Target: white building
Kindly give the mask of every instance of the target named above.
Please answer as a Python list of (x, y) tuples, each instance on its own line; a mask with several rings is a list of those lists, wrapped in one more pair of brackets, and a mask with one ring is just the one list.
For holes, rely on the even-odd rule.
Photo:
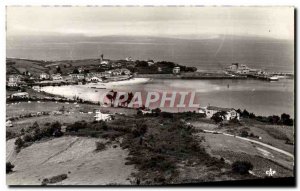
[(13, 125), (12, 126), (12, 121), (8, 120), (6, 122), (6, 127), (12, 127)]
[(26, 92), (18, 92), (20, 93), (15, 93), (11, 95), (11, 98), (29, 98), (29, 94)]
[(11, 87), (15, 87), (18, 86), (21, 81), (21, 77), (22, 79), (21, 75), (10, 75), (8, 78), (7, 85)]
[(234, 63), (232, 64), (225, 69), (229, 72), (231, 72), (239, 74), (249, 74), (249, 73), (251, 69), (246, 65), (244, 64)]
[(70, 76), (75, 80), (81, 80), (85, 79), (85, 78), (84, 74), (71, 74), (68, 76)]
[(180, 72), (180, 67), (174, 67), (173, 70), (174, 75), (175, 74), (179, 74)]
[(61, 75), (59, 74), (53, 74), (51, 77), (53, 81), (62, 81), (63, 79)]
[(39, 86), (33, 86), (32, 89), (38, 92), (42, 91), (41, 90), (41, 87)]
[(240, 115), (239, 114), (235, 109), (231, 108), (224, 108), (212, 106), (206, 106), (208, 107), (200, 108), (199, 108), (198, 112), (201, 113), (205, 113), (207, 118), (211, 118), (215, 113), (219, 112), (224, 113), (224, 120), (230, 120), (235, 118), (239, 120), (240, 119)]
[(95, 117), (94, 115), (95, 121), (108, 121), (112, 119), (111, 114), (105, 114), (103, 113), (99, 110), (95, 110)]
[(50, 78), (50, 75), (46, 73), (41, 73), (40, 76), (41, 81), (42, 80), (46, 80)]
[(95, 76), (89, 79), (91, 80), (89, 81), (94, 82), (101, 82), (102, 80), (102, 79)]

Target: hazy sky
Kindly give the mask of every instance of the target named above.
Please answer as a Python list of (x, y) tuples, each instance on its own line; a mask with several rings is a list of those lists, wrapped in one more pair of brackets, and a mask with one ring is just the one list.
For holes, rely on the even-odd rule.
[(294, 11), (292, 7), (194, 7), (7, 7), (7, 36), (52, 35), (61, 35), (80, 34), (88, 36), (123, 35), (167, 36), (194, 37), (206, 35), (220, 35), (224, 34), (243, 35), (254, 35), (284, 39), (294, 39)]

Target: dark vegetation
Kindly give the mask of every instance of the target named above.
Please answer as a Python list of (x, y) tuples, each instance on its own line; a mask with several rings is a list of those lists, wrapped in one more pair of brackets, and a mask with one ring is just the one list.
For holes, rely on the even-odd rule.
[(180, 71), (183, 72), (194, 72), (198, 70), (194, 67), (189, 67), (173, 63), (173, 62), (164, 61), (160, 61), (153, 64), (154, 65), (149, 65), (147, 61), (139, 61), (138, 59), (135, 63), (135, 67), (133, 71), (134, 72), (136, 72), (140, 74), (172, 74), (173, 72), (173, 68), (176, 67), (180, 67)]
[(277, 125), (283, 125), (292, 126), (294, 125), (294, 121), (291, 117), (290, 119), (290, 115), (284, 113), (279, 116), (275, 115), (269, 116), (257, 116), (253, 113), (250, 113), (246, 110), (241, 111), (239, 108), (237, 111), (240, 115), (240, 117), (245, 118), (255, 119), (255, 120), (266, 123)]
[(232, 166), (232, 171), (236, 173), (244, 175), (244, 174), (248, 174), (250, 172), (248, 171), (253, 169), (253, 165), (250, 162), (246, 161), (237, 161), (233, 163)]
[(22, 148), (23, 148), (31, 145), (33, 142), (38, 141), (44, 138), (57, 137), (59, 137), (63, 135), (63, 134), (61, 131), (61, 124), (58, 122), (54, 122), (48, 125), (41, 128), (39, 126), (36, 121), (35, 123), (26, 130), (21, 130), (21, 135), (23, 136), (18, 137), (15, 142), (15, 148), (18, 153)]
[(48, 178), (43, 179), (42, 184), (43, 185), (51, 184), (63, 181), (64, 180), (68, 177), (67, 174), (63, 174), (55, 176), (54, 176), (48, 179)]
[(10, 163), (12, 162), (6, 162), (6, 174), (13, 172), (14, 165), (12, 164)]
[(105, 143), (99, 142), (95, 142), (96, 148), (95, 150), (97, 151), (101, 151), (105, 149), (106, 148)]

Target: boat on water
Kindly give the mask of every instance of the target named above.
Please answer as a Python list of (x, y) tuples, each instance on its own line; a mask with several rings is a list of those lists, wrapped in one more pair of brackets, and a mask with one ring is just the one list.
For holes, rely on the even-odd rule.
[(272, 76), (267, 79), (270, 81), (278, 81), (280, 79), (276, 76)]

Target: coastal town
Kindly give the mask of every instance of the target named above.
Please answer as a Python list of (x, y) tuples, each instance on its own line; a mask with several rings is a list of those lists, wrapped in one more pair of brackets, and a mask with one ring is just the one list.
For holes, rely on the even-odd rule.
[[(104, 150), (117, 154), (125, 151), (115, 149), (116, 147), (125, 148), (134, 153), (131, 159), (117, 159), (113, 157), (109, 160), (123, 161), (127, 165), (120, 164), (128, 173), (117, 175), (112, 172), (116, 179), (115, 183), (101, 178), (94, 184), (131, 184), (135, 185), (144, 184), (168, 184), (174, 181), (182, 183), (194, 176), (190, 174), (185, 177), (174, 175), (180, 171), (186, 172), (191, 168), (198, 165), (203, 166), (198, 157), (194, 159), (185, 159), (191, 163), (179, 166), (177, 155), (172, 157), (164, 154), (164, 160), (167, 166), (163, 168), (156, 166), (159, 170), (159, 178), (157, 178), (152, 166), (140, 166), (140, 160), (149, 160), (141, 157), (140, 152), (145, 152), (156, 157), (161, 157), (158, 151), (146, 151), (150, 144), (149, 140), (153, 135), (144, 132), (154, 128), (153, 122), (159, 127), (176, 125), (181, 124), (180, 128), (184, 128), (189, 135), (195, 137), (201, 144), (206, 139), (205, 147), (207, 152), (213, 152), (209, 155), (204, 154), (202, 160), (212, 160), (214, 165), (221, 166), (225, 174), (221, 175), (218, 171), (210, 169), (206, 172), (214, 173), (216, 177), (226, 180), (229, 176), (237, 180), (254, 177), (265, 177), (262, 165), (266, 165), (279, 172), (276, 176), (292, 176), (294, 140), (292, 134), (293, 119), (285, 113), (280, 116), (258, 116), (250, 112), (236, 108), (227, 108), (209, 105), (204, 107), (198, 107), (195, 111), (172, 113), (162, 111), (158, 108), (152, 109), (142, 106), (135, 108), (117, 104), (115, 108), (109, 105), (116, 101), (115, 92), (104, 85), (113, 82), (121, 82), (143, 77), (169, 79), (179, 78), (186, 79), (229, 79), (236, 80), (245, 79), (275, 81), (285, 78), (293, 78), (293, 74), (281, 73), (270, 73), (257, 69), (250, 69), (246, 65), (235, 63), (218, 72), (197, 72), (196, 68), (188, 67), (165, 61), (157, 62), (152, 60), (142, 61), (134, 60), (129, 57), (124, 60), (115, 61), (106, 59), (101, 54), (100, 59), (94, 59), (74, 61), (64, 61), (54, 62), (7, 58), (7, 77), (6, 122), (8, 147), (7, 162), (9, 184), (35, 184), (49, 185), (61, 182), (74, 184), (75, 178), (86, 173), (76, 169), (79, 165), (75, 158), (72, 163), (73, 167), (65, 170), (54, 167), (54, 176), (47, 179), (44, 175), (52, 163), (38, 164), (28, 164), (28, 161), (19, 161), (15, 156), (37, 152), (36, 150), (30, 151), (31, 145), (41, 146), (54, 138), (62, 144), (67, 145), (74, 141), (84, 141), (88, 145), (91, 140), (103, 140), (96, 143), (96, 150)], [(112, 97), (106, 96), (111, 103), (107, 105), (101, 103), (83, 99), (75, 95), (71, 98), (52, 94), (43, 91), (43, 87), (75, 86), (88, 85), (96, 91), (103, 89), (112, 93)], [(230, 151), (235, 145), (244, 144), (245, 146), (244, 155), (257, 160), (257, 156), (261, 157), (258, 163), (253, 164), (242, 161), (247, 165), (250, 173), (240, 172), (232, 175), (229, 166), (239, 162), (234, 155), (242, 156), (238, 153), (224, 155), (224, 148), (219, 148), (217, 140), (225, 141)], [(20, 177), (24, 177), (30, 171), (20, 168), (24, 165), (30, 165), (34, 167), (43, 169), (36, 174), (39, 178), (27, 176), (24, 181), (18, 181)], [(201, 153), (197, 145), (194, 149), (184, 148), (192, 158)], [(157, 137), (153, 143), (158, 144), (164, 136), (170, 136), (170, 132), (157, 129), (163, 137)], [(138, 153), (134, 145), (128, 146), (132, 140), (138, 141), (142, 148)], [(90, 160), (95, 160), (93, 154), (92, 158), (82, 158), (88, 166)], [(90, 183), (94, 179), (81, 180), (81, 184)], [(174, 144), (167, 147), (160, 147), (172, 151)], [(192, 145), (185, 136), (178, 139), (186, 139), (187, 143)], [(62, 171), (72, 171), (72, 174), (66, 174)], [(138, 129), (130, 127), (135, 123)], [(152, 163), (158, 166), (162, 161)], [(162, 120), (169, 122), (156, 124)], [(266, 125), (273, 130), (265, 129)], [(49, 153), (44, 156), (52, 155), (55, 153)], [(54, 143), (53, 151), (57, 149)], [(25, 68), (20, 66), (31, 65)], [(88, 149), (94, 148), (91, 144)], [(98, 168), (111, 168), (102, 166)], [(129, 96), (131, 100), (135, 96)], [(123, 125), (115, 125), (123, 122)], [(96, 87), (100, 84), (105, 86)], [(77, 147), (81, 150), (86, 148)], [(79, 138), (73, 140), (74, 136)], [(250, 154), (251, 150), (255, 155)]]
[[(293, 78), (293, 74), (280, 72), (267, 72), (261, 69), (251, 69), (244, 64), (234, 63), (228, 66), (224, 70), (213, 72), (197, 72), (197, 69), (193, 67), (188, 67), (170, 62), (163, 61), (159, 62), (155, 62), (152, 60), (147, 60), (145, 61), (133, 60), (130, 56), (123, 60), (115, 60), (105, 59), (102, 53), (100, 59), (88, 60), (51, 62), (47, 61), (38, 61), (22, 59), (17, 59), (7, 58), (7, 65), (8, 69), (7, 76), (7, 81), (6, 85), (8, 90), (16, 90), (20, 91), (21, 88), (27, 87), (39, 92), (42, 86), (57, 85), (70, 85), (103, 82), (103, 83), (117, 81), (127, 80), (133, 78), (143, 77), (168, 78), (197, 79), (245, 79), (249, 78), (272, 81), (277, 81), (283, 78)], [(36, 68), (27, 68), (25, 69), (17, 66), (23, 62), (35, 64), (42, 69), (39, 70)], [(11, 97), (21, 96), (23, 94), (16, 94)]]
[(11, 6), (5, 7), (6, 13), (5, 104), (6, 182), (8, 186), (113, 186), (216, 186), (220, 185), (241, 186), (291, 186), (296, 184), (296, 135), (296, 115), (294, 41), (294, 7), (199, 6), (90, 6)]

